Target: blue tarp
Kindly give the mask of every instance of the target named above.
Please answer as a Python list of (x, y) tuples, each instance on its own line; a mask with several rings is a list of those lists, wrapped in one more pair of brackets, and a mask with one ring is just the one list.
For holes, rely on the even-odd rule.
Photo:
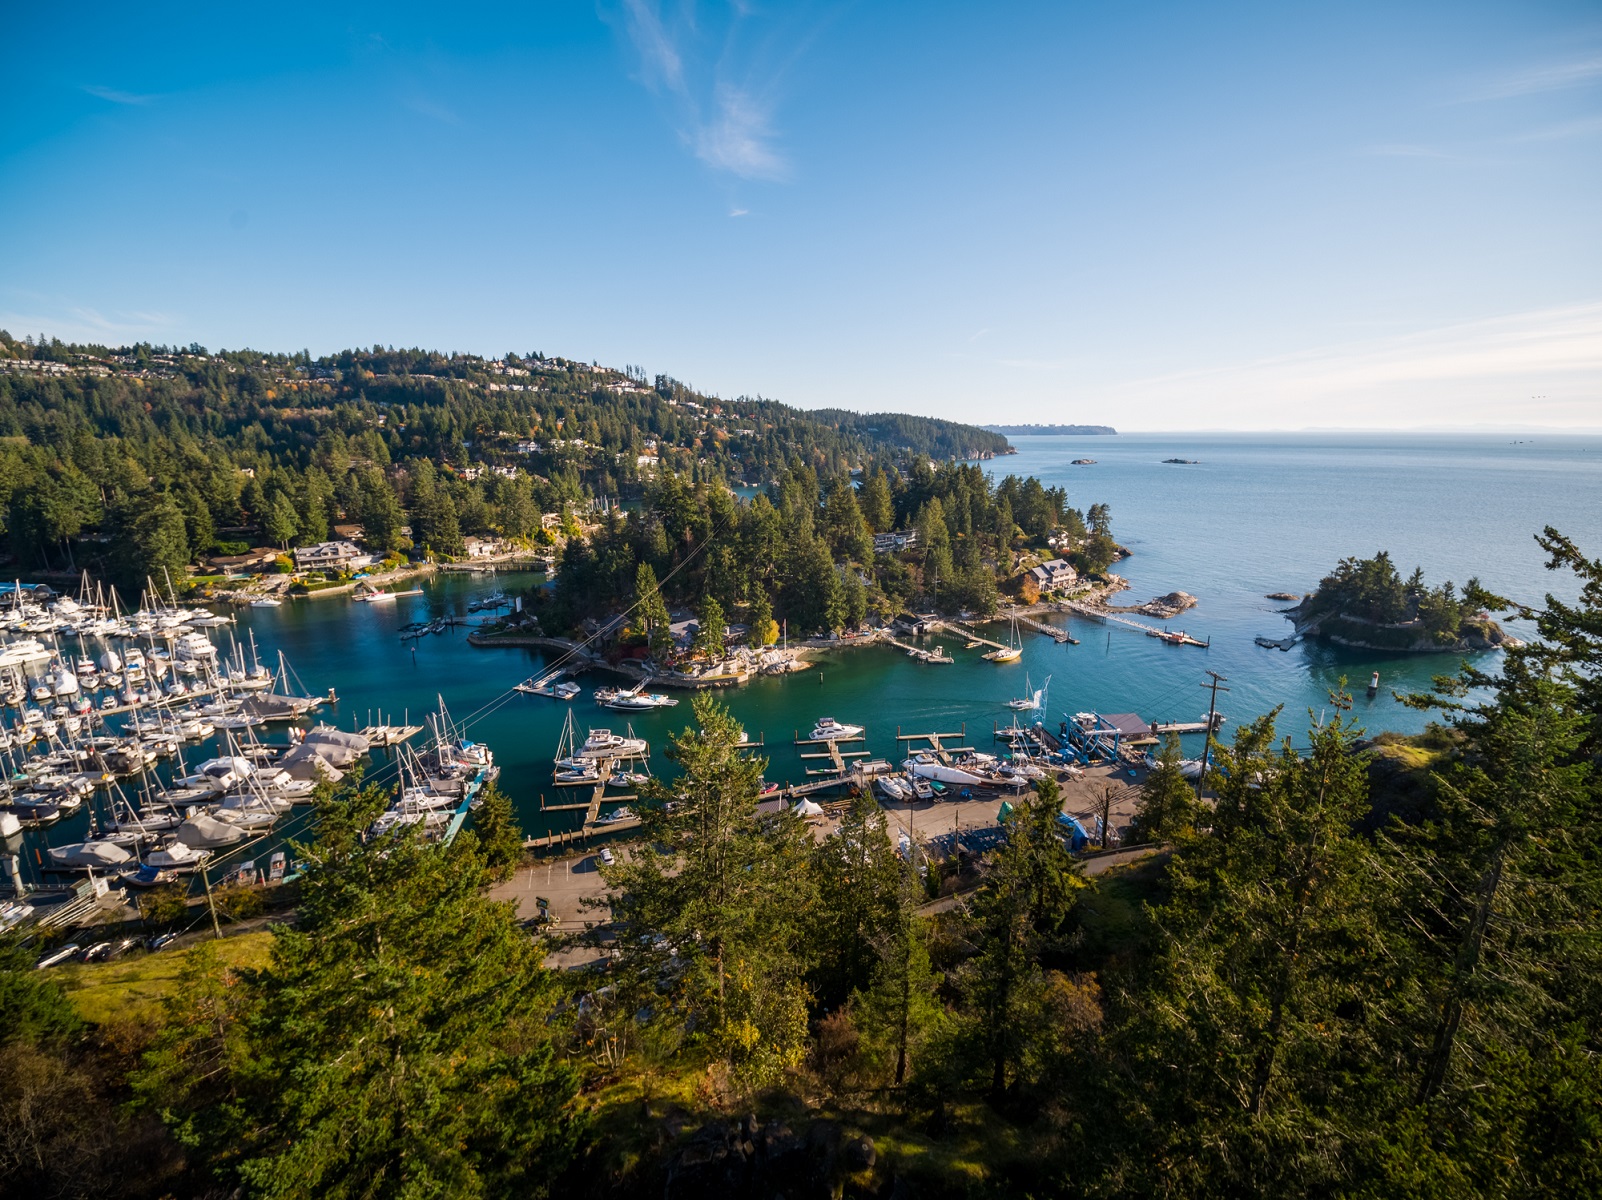
[(1064, 826), (1069, 839), (1069, 847), (1071, 851), (1077, 852), (1083, 849), (1091, 840), (1089, 834), (1075, 817), (1066, 813), (1061, 813), (1058, 817), (1059, 823)]

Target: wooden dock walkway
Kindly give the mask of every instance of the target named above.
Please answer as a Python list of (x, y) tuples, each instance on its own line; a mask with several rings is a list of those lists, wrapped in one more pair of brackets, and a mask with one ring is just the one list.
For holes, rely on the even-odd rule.
[(970, 644), (970, 649), (973, 644), (984, 645), (996, 650), (1005, 650), (1011, 648), (1003, 644), (986, 638), (968, 628), (954, 621), (942, 619), (935, 619), (928, 622), (931, 626), (945, 629), (953, 634), (967, 639)]
[(1077, 640), (1072, 638), (1066, 629), (1046, 624), (1024, 615), (1013, 615), (1013, 619), (1019, 624), (1051, 638), (1059, 644), (1073, 642), (1077, 644)]
[(1115, 613), (1108, 612), (1074, 601), (1063, 601), (1064, 606), (1082, 615), (1105, 622), (1114, 622), (1139, 631), (1149, 636), (1169, 641), (1174, 644), (1183, 644), (1206, 648), (1211, 643), (1201, 641), (1182, 633), (1176, 633)]
[[(1208, 732), (1208, 724), (1206, 720), (1190, 722), (1154, 722), (1151, 727), (1155, 733), (1160, 734), (1172, 733), (1179, 734), (1188, 734)], [(1213, 726), (1214, 731), (1223, 724), (1224, 718), (1220, 713), (1215, 719)]]
[[(901, 742), (927, 742), (929, 750), (943, 763), (949, 763), (951, 754), (958, 752), (970, 752), (975, 748), (966, 745), (958, 746), (945, 746), (945, 741), (954, 739), (960, 741), (966, 741), (965, 723), (960, 733), (923, 733), (908, 735), (901, 734), (898, 727), (897, 740)], [(909, 752), (920, 748), (908, 745)]]
[(936, 647), (932, 650), (924, 649), (898, 640), (893, 637), (887, 636), (881, 639), (895, 647), (904, 651), (910, 657), (922, 662), (942, 665), (954, 662), (950, 655), (943, 654), (943, 647)]

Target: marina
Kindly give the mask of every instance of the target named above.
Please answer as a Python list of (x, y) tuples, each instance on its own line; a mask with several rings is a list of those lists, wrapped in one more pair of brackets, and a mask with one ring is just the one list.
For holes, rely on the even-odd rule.
[[(1, 632), (0, 672), (8, 681), (3, 751), (16, 825), (0, 824), (10, 857), (33, 887), (43, 886), (50, 850), (87, 842), (112, 819), (113, 783), (128, 793), (133, 813), (155, 813), (137, 782), (141, 770), (152, 779), (150, 794), (190, 795), (172, 785), (208, 759), (228, 757), (227, 735), (246, 755), (277, 763), (292, 750), (286, 731), (324, 725), (368, 737), (371, 780), (398, 782), (402, 748), (433, 737), (417, 715), (436, 711), (441, 700), (459, 717), (459, 737), (494, 745), (504, 787), (534, 848), (556, 853), (628, 832), (634, 825), (603, 820), (636, 790), (607, 788), (605, 775), (588, 781), (582, 810), (550, 806), (550, 754), (570, 709), (580, 728), (604, 728), (620, 717), (591, 695), (603, 682), (586, 674), (601, 657), (543, 645), (507, 648), (470, 645), (460, 634), (497, 592), (514, 597), (543, 576), (440, 572), (398, 603), (355, 603), (350, 597), (201, 610), (184, 622), (170, 597), (143, 605), (143, 616), (70, 620), (35, 613), (9, 620)], [(937, 619), (918, 637), (805, 650), (814, 669), (793, 675), (756, 672), (721, 693), (790, 803), (842, 795), (855, 785), (912, 787), (906, 768), (839, 774), (834, 759), (802, 759), (827, 747), (795, 745), (822, 711), (875, 716), (841, 764), (902, 763), (913, 757), (893, 732), (900, 728), (947, 731), (988, 721), (1002, 751), (1020, 742), (1030, 758), (1062, 753), (1064, 771), (1098, 755), (1137, 771), (1157, 739), (1171, 730), (1185, 739), (1187, 761), (1198, 760), (1204, 720), (1195, 719), (1198, 672), (1184, 666), (1156, 636), (1060, 640), (1045, 634), (1021, 643), (1022, 672), (998, 671), (980, 655), (1003, 645), (1008, 625)], [(1424, 718), (1393, 697), (1426, 686), (1441, 664), (1429, 655), (1403, 658), (1298, 641), (1290, 653), (1264, 655), (1253, 639), (1286, 628), (1262, 596), (1284, 580), (1306, 586), (1307, 570), (1250, 577), (1237, 584), (1205, 559), (1189, 558), (1174, 566), (1167, 537), (1119, 567), (1144, 590), (1161, 593), (1182, 585), (1203, 599), (1194, 621), (1211, 637), (1207, 662), (1230, 676), (1232, 717), (1287, 704), (1283, 727), (1294, 736), (1296, 713), (1318, 715), (1342, 677), (1366, 682), (1379, 669), (1387, 685), (1370, 696), (1355, 688), (1360, 721), (1372, 728), (1420, 729)], [(263, 864), (304, 826), (310, 809), (301, 803), (260, 832), (240, 813), (241, 841), (209, 851), (213, 879), (246, 860)], [(95, 738), (104, 762), (58, 762), (55, 799), (16, 787), (23, 761), (62, 750), (51, 739), (84, 747)], [(691, 720), (684, 704), (626, 713), (641, 737), (658, 746)], [(1067, 729), (1076, 713), (1139, 714), (1140, 726), (1112, 737)], [(1019, 709), (1018, 733), (995, 721), (993, 714), (1034, 696), (1025, 676), (1053, 682), (1041, 710)], [(904, 648), (932, 649), (928, 634), (947, 634), (951, 662), (934, 673)], [(1036, 610), (1018, 617), (1019, 630), (1066, 627), (1086, 614)], [(417, 816), (443, 834), (471, 820), (456, 796), (443, 817)], [(80, 692), (57, 697), (58, 663), (71, 670)], [(1110, 446), (1101, 469), (1117, 482), (1123, 450)], [(632, 678), (620, 690), (681, 697)], [(1051, 474), (1025, 444), (1022, 465)], [(431, 632), (403, 643), (398, 635), (409, 626)], [(205, 666), (200, 639), (215, 648), (214, 667)], [(1506, 579), (1487, 578), (1487, 585), (1515, 591)], [(943, 750), (966, 745), (966, 739), (941, 740)]]

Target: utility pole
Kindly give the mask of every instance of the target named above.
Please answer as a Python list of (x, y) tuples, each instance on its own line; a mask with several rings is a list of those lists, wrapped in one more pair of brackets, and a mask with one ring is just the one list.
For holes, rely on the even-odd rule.
[(1201, 798), (1209, 762), (1211, 742), (1216, 725), (1216, 695), (1221, 690), (1228, 693), (1229, 689), (1220, 685), (1228, 680), (1217, 672), (1210, 670), (1205, 671), (1212, 679), (1210, 684), (1204, 683), (1199, 686), (1211, 689), (1209, 709), (1201, 769), (1197, 777), (1196, 792), (1198, 802)]
[(220, 940), (221, 934), (209, 877), (209, 872), (206, 866), (202, 863), (201, 872), (215, 937)]

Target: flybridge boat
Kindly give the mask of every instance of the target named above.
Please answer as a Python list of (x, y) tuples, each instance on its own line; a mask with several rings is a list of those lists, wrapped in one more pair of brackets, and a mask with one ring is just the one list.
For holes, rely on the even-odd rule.
[(649, 745), (644, 739), (619, 735), (608, 729), (593, 729), (577, 753), (580, 758), (608, 758), (639, 757), (649, 754)]
[(838, 722), (832, 717), (823, 717), (818, 721), (811, 734), (812, 740), (841, 740), (852, 739), (862, 736), (866, 730), (863, 726)]
[(612, 710), (629, 712), (644, 711), (676, 706), (680, 701), (664, 694), (643, 692), (644, 683), (630, 690), (606, 688), (598, 689), (595, 693), (595, 699), (601, 706)]
[(209, 662), (216, 660), (217, 648), (204, 634), (192, 631), (185, 631), (179, 635), (174, 644), (174, 653), (178, 660), (203, 661)]

